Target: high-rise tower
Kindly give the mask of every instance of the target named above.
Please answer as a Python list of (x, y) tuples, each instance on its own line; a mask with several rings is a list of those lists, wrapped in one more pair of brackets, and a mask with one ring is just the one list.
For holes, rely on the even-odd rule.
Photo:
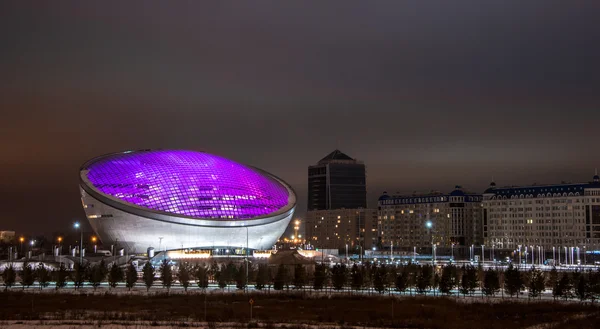
[(347, 209), (366, 208), (367, 204), (366, 197), (366, 182), (365, 165), (338, 150), (335, 150), (322, 159), (315, 165), (309, 166), (308, 171), (308, 210), (324, 210)]

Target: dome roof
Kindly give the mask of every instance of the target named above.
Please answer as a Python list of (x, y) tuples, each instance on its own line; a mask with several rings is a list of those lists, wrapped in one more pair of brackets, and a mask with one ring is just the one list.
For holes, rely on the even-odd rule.
[(391, 197), (386, 193), (388, 192), (383, 192), (383, 196), (382, 194), (378, 199), (379, 201), (386, 200), (390, 199)]
[(82, 167), (81, 177), (84, 184), (105, 196), (126, 203), (154, 211), (163, 212), (196, 218), (212, 218), (246, 219), (264, 216), (278, 211), (296, 201), (293, 191), (280, 180), (267, 173), (222, 157), (202, 152), (179, 150), (144, 150), (112, 154), (91, 160)]
[(464, 196), (465, 194), (461, 189), (462, 187), (458, 185), (456, 185), (455, 188), (455, 190), (450, 193), (450, 196)]

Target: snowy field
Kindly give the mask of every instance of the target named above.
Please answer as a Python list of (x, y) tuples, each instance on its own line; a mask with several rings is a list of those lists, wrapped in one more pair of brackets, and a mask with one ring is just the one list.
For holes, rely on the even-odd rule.
[(378, 327), (349, 326), (347, 325), (341, 326), (324, 324), (320, 325), (297, 324), (281, 323), (265, 323), (255, 322), (249, 323), (227, 322), (213, 322), (209, 323), (205, 322), (150, 322), (146, 321), (128, 322), (103, 322), (97, 321), (93, 322), (89, 321), (0, 321), (0, 329), (8, 328), (13, 329), (33, 329), (37, 328), (50, 329), (73, 329), (77, 328), (88, 329), (96, 328), (113, 329), (143, 329), (147, 328), (158, 329), (185, 328), (233, 329), (248, 328), (267, 328), (290, 329), (375, 329)]

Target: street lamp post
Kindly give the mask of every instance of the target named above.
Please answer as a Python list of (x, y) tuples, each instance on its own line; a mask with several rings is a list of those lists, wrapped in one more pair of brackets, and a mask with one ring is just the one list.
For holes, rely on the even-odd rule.
[(346, 242), (345, 247), (345, 255), (347, 265), (349, 263), (348, 254), (348, 245)]
[(481, 261), (483, 265), (485, 263), (484, 250), (484, 245), (481, 245), (481, 249), (482, 251), (481, 256), (482, 254), (482, 259)]
[(25, 240), (25, 238), (24, 237), (20, 237), (19, 239), (20, 243), (20, 253), (23, 254), (23, 243)]
[(294, 225), (295, 223), (294, 230), (294, 237), (297, 238), (299, 237), (298, 231), (299, 231), (300, 220), (295, 220)]
[(249, 249), (249, 228), (250, 227), (246, 226), (247, 235), (246, 248), (246, 271), (246, 282), (245, 286), (246, 294), (248, 291), (248, 283), (249, 261), (248, 257), (249, 253), (248, 247)]
[(59, 236), (57, 239), (58, 243), (58, 252), (59, 260), (59, 264), (62, 265), (62, 258), (61, 256), (62, 252), (61, 254), (62, 248), (61, 244), (62, 240), (62, 237)]
[(430, 237), (430, 242), (432, 258), (432, 265), (434, 262), (434, 254), (433, 239), (432, 232), (431, 234), (432, 223), (429, 219), (425, 224), (428, 231), (429, 239)]
[(474, 252), (474, 246), (472, 243), (470, 250), (471, 248), (471, 261), (474, 261), (474, 255), (475, 257)]
[(97, 243), (97, 239), (94, 235), (91, 239), (94, 244), (94, 253), (97, 253), (97, 246), (96, 241)]
[(75, 222), (74, 227), (80, 231), (80, 248), (79, 252), (80, 256), (80, 260), (79, 264), (82, 265), (83, 257), (82, 251), (83, 247), (83, 235), (81, 225), (80, 226), (79, 222)]

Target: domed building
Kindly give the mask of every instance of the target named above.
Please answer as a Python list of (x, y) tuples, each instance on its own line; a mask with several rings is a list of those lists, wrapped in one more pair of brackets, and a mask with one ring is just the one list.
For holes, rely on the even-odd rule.
[(278, 177), (256, 168), (244, 165), (222, 157), (202, 152), (179, 150), (141, 150), (104, 155), (88, 161), (80, 168), (80, 188), (83, 207), (90, 224), (103, 243), (116, 243), (131, 253), (143, 253), (150, 247), (161, 250), (188, 249), (222, 249), (245, 248), (262, 250), (271, 248), (284, 232), (293, 215), (296, 205), (296, 195), (290, 186)]

